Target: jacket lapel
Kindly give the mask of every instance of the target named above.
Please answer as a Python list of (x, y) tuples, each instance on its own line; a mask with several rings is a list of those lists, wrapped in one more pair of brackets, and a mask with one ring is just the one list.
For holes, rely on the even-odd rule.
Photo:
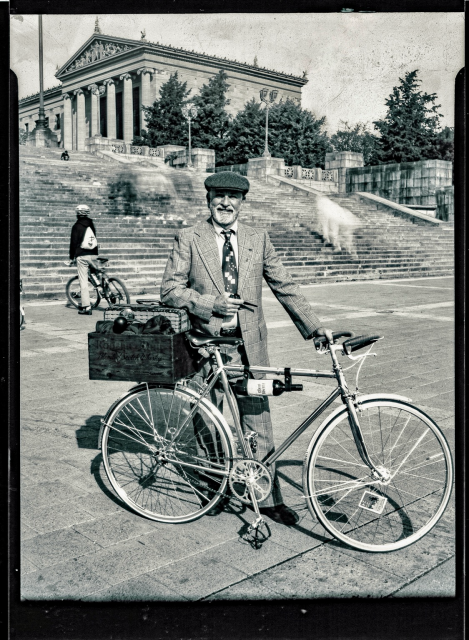
[(225, 291), (218, 246), (216, 240), (216, 233), (211, 223), (209, 221), (200, 225), (195, 234), (194, 240), (202, 260), (214, 284), (221, 294)]
[(248, 274), (249, 272), (254, 253), (254, 247), (253, 236), (250, 228), (238, 223), (238, 292), (242, 291)]

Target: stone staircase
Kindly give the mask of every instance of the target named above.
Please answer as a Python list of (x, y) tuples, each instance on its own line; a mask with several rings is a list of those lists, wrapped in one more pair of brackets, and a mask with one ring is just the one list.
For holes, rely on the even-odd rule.
[[(163, 163), (156, 167), (145, 164), (127, 166), (82, 152), (73, 152), (70, 162), (59, 161), (61, 150), (20, 147), (20, 225), (21, 275), (27, 297), (63, 297), (66, 283), (77, 271), (66, 266), (71, 228), (76, 219), (75, 208), (78, 203), (89, 204), (96, 226), (101, 255), (110, 258), (109, 273), (123, 279), (133, 294), (157, 293), (173, 238), (177, 229), (208, 217), (203, 181), (207, 174), (168, 168)], [(259, 180), (251, 180), (251, 189), (242, 211), (243, 223), (268, 228), (271, 239), (286, 267), (298, 282), (306, 283), (327, 280), (403, 277), (450, 274), (453, 270), (453, 237), (451, 224), (437, 227), (416, 225), (355, 196), (330, 196), (357, 216), (361, 221), (354, 234), (355, 257), (344, 251), (336, 251), (320, 234), (314, 196), (298, 191), (291, 192)]]

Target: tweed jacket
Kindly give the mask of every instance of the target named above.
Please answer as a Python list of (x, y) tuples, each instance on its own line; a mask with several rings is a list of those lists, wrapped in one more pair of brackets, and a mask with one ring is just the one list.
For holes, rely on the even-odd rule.
[[(308, 302), (279, 259), (266, 231), (246, 226), (238, 222), (238, 293), (242, 298), (259, 306), (252, 308), (239, 310), (238, 317), (248, 359), (250, 365), (268, 366), (267, 339), (267, 330), (262, 307), (262, 284), (265, 280), (304, 338), (309, 339), (314, 331), (321, 324)], [(213, 313), (213, 306), (216, 298), (225, 291), (215, 230), (209, 219), (192, 227), (181, 230), (176, 236), (161, 284), (161, 301), (172, 307), (188, 309), (193, 327), (209, 335), (218, 336), (223, 322), (223, 316)]]

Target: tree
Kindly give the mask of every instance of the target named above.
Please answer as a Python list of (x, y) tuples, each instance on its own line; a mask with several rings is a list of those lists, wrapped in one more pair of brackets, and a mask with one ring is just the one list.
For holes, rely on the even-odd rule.
[[(166, 144), (187, 145), (188, 141), (188, 129), (187, 124), (182, 113), (182, 108), (191, 90), (187, 90), (187, 82), (180, 82), (178, 78), (178, 71), (171, 75), (167, 82), (162, 85), (159, 91), (161, 97), (155, 101), (152, 106), (144, 108), (147, 127), (145, 134), (140, 137), (147, 141), (144, 143), (153, 147)], [(145, 130), (141, 130), (143, 135)]]
[(375, 121), (374, 125), (380, 135), (377, 145), (380, 161), (384, 163), (417, 161), (424, 159), (434, 159), (438, 146), (437, 142), (440, 118), (443, 117), (438, 112), (440, 105), (435, 104), (437, 97), (436, 93), (430, 94), (419, 91), (419, 86), (421, 82), (417, 77), (418, 70), (406, 73), (404, 79), (400, 78), (400, 85), (395, 87), (386, 102), (388, 111), (384, 119)]
[(26, 142), (28, 138), (28, 133), (25, 129), (19, 128), (19, 145), (26, 145)]
[(222, 69), (218, 74), (209, 79), (208, 83), (203, 85), (198, 95), (194, 97), (192, 101), (198, 110), (198, 114), (196, 118), (192, 120), (191, 128), (192, 132), (192, 146), (202, 148), (214, 149), (217, 156), (223, 151), (229, 131), (231, 117), (225, 110), (226, 106), (230, 104), (230, 100), (226, 98), (226, 93), (229, 87), (227, 80), (227, 75)]
[[(271, 156), (284, 158), (287, 165), (297, 164), (305, 167), (324, 166), (325, 154), (329, 149), (330, 145), (327, 134), (323, 129), (325, 122), (325, 117), (318, 119), (310, 112), (304, 109), (295, 101), (288, 99), (270, 107), (269, 114), (268, 145)], [(233, 121), (222, 164), (231, 163), (244, 163), (250, 158), (262, 156), (264, 150), (265, 140), (265, 125), (266, 117), (265, 112), (260, 103), (252, 99), (236, 116)]]
[(331, 136), (330, 141), (334, 151), (345, 151), (358, 152), (363, 154), (365, 166), (378, 163), (377, 150), (377, 146), (378, 138), (369, 129), (367, 123), (358, 122), (354, 127), (345, 121), (340, 121), (340, 127), (335, 134)]
[(447, 161), (454, 162), (454, 128), (450, 127), (444, 127), (437, 135), (436, 139), (435, 158)]

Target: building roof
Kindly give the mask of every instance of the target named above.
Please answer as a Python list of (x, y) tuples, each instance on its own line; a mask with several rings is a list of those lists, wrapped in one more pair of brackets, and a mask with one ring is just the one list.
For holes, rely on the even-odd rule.
[[(55, 86), (44, 90), (44, 97), (49, 97), (54, 95), (54, 93), (61, 94), (62, 89), (62, 85), (57, 85)], [(32, 94), (23, 98), (19, 100), (19, 105), (24, 106), (29, 102), (33, 102), (39, 98), (39, 91), (38, 93)]]
[[(301, 77), (245, 63), (196, 52), (144, 40), (135, 40), (95, 33), (82, 45), (82, 47), (56, 72), (56, 77), (60, 79), (68, 74), (75, 73), (78, 69), (69, 68), (94, 41), (100, 41), (121, 46), (121, 50), (111, 56), (126, 54), (131, 50), (140, 50), (145, 49), (157, 52), (168, 57), (190, 59), (223, 69), (244, 71), (254, 75), (269, 76), (301, 86), (308, 82), (307, 77)], [(90, 61), (86, 66), (99, 64), (101, 60)]]

